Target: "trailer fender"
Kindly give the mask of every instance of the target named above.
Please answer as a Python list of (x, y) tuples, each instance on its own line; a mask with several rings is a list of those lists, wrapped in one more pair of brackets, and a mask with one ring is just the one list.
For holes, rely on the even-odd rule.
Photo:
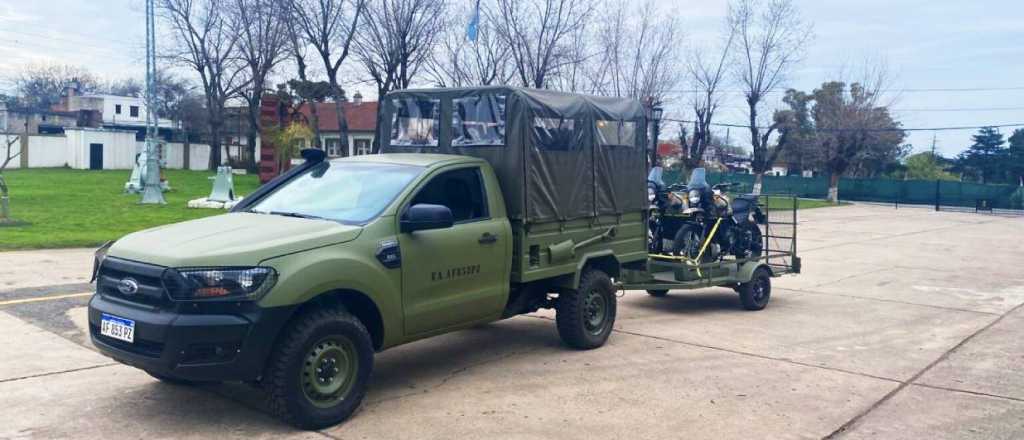
[(742, 264), (738, 269), (736, 277), (737, 281), (741, 283), (745, 283), (751, 281), (754, 273), (758, 268), (764, 267), (773, 278), (775, 276), (774, 272), (770, 266), (761, 261), (750, 261)]

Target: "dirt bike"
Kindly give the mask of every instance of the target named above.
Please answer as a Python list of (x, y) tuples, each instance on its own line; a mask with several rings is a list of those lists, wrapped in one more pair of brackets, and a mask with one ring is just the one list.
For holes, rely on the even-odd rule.
[(732, 200), (725, 193), (736, 184), (730, 183), (722, 183), (711, 186), (707, 184), (704, 168), (697, 168), (692, 172), (690, 181), (687, 185), (687, 196), (684, 201), (688, 207), (681, 212), (686, 218), (684, 224), (679, 227), (673, 239), (672, 254), (708, 262), (718, 260), (727, 255), (740, 259), (761, 257), (764, 245), (761, 230), (758, 224), (766, 224), (766, 217), (758, 205), (758, 198), (754, 195), (739, 196)]

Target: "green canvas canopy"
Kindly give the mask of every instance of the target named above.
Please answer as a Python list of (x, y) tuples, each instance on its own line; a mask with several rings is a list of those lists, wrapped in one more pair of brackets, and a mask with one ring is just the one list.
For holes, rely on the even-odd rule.
[(384, 152), (412, 152), (468, 155), (488, 160), (497, 173), (511, 218), (531, 222), (575, 219), (640, 211), (646, 207), (646, 120), (643, 106), (636, 100), (593, 96), (504, 86), (405, 90), (388, 93), (381, 102), (384, 107), (381, 145)]

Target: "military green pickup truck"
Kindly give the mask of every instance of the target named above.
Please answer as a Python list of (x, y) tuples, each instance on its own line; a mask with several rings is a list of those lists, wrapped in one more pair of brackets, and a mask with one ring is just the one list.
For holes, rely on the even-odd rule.
[(616, 315), (615, 279), (625, 270), (643, 270), (646, 263), (646, 120), (639, 102), (507, 87), (402, 91), (384, 97), (383, 154), (327, 160), (321, 150), (304, 150), (305, 162), (258, 189), (227, 214), (135, 232), (97, 250), (94, 272), (97, 287), (88, 309), (91, 339), (104, 354), (167, 382), (246, 381), (265, 387), (272, 410), (298, 427), (313, 429), (336, 424), (350, 416), (365, 396), (376, 352), (412, 341), (547, 308), (555, 308), (558, 334), (570, 348), (587, 349), (602, 346), (610, 335)]

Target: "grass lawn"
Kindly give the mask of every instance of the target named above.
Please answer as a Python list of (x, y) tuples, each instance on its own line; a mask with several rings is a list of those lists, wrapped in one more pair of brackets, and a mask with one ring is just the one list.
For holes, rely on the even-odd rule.
[[(224, 213), (223, 210), (186, 208), (187, 200), (208, 196), (212, 188), (212, 180), (207, 179), (216, 173), (204, 171), (164, 170), (173, 190), (164, 194), (167, 205), (138, 205), (141, 195), (123, 194), (123, 187), (130, 175), (130, 170), (109, 170), (101, 171), (58, 169), (14, 169), (4, 173), (10, 189), (10, 203), (12, 218), (29, 223), (27, 225), (0, 227), (0, 250), (98, 246), (106, 241), (116, 239), (128, 233), (155, 226)], [(256, 175), (235, 175), (234, 180), (236, 195), (246, 195), (260, 186)]]

